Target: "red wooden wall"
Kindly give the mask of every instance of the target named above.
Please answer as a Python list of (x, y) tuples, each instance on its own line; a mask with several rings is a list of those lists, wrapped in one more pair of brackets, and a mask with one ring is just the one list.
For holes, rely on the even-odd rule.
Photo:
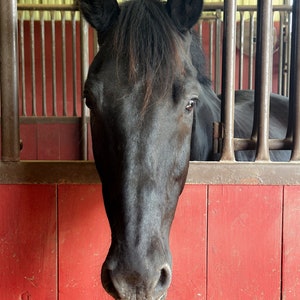
[[(218, 299), (226, 300), (239, 299), (258, 299), (269, 300), (278, 299), (293, 300), (300, 299), (300, 219), (300, 187), (294, 186), (201, 185), (197, 184), (185, 186), (180, 200), (171, 235), (171, 245), (173, 256), (173, 279), (167, 300)], [(110, 242), (108, 223), (104, 211), (100, 185), (45, 184), (47, 185), (0, 185), (0, 299), (7, 300), (58, 299), (62, 300), (111, 299), (102, 289), (99, 273)]]

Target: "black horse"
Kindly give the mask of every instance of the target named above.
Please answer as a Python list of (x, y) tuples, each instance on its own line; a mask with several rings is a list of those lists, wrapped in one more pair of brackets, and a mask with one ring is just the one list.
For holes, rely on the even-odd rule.
[[(202, 12), (203, 0), (169, 0), (165, 3), (155, 0), (140, 0), (125, 2), (120, 6), (115, 0), (81, 0), (81, 9), (87, 21), (97, 30), (100, 49), (90, 67), (84, 93), (87, 105), (91, 111), (91, 125), (94, 156), (97, 169), (101, 178), (105, 206), (111, 229), (112, 240), (108, 255), (103, 265), (101, 274), (103, 286), (114, 298), (127, 300), (164, 299), (171, 281), (171, 256), (169, 248), (169, 233), (179, 196), (184, 186), (190, 160), (208, 160), (212, 158), (212, 123), (220, 118), (220, 101), (211, 88), (211, 84), (205, 74), (205, 60), (197, 35), (191, 30)], [(240, 92), (236, 95), (237, 99), (236, 136), (251, 134), (250, 116), (253, 105), (253, 92)], [(272, 104), (271, 112), (279, 116), (288, 108), (285, 102), (280, 98)], [(282, 117), (273, 118), (271, 126), (276, 126), (280, 138), (285, 135)], [(247, 154), (238, 154), (237, 159), (252, 159)]]

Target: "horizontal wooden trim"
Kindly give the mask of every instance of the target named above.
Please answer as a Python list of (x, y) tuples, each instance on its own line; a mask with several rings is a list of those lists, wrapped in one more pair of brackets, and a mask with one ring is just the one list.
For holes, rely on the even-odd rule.
[(187, 183), (221, 184), (236, 184), (265, 185), (300, 185), (300, 163), (298, 162), (281, 163), (275, 162), (204, 162), (191, 162), (190, 164)]
[(45, 117), (39, 116), (41, 117), (31, 116), (21, 116), (20, 119), (20, 124), (72, 124), (76, 123), (80, 124), (81, 120), (81, 117), (72, 116), (70, 117), (59, 117), (53, 116)]
[(0, 184), (13, 184), (15, 183), (20, 184), (22, 183), (27, 184), (31, 183), (36, 184), (75, 183), (80, 183), (85, 184), (100, 183), (100, 181), (95, 166), (94, 162), (90, 161), (23, 161), (19, 162), (0, 162)]
[[(82, 122), (82, 117), (78, 116), (20, 116), (19, 119), (19, 123), (22, 124), (81, 124)], [(85, 119), (88, 124), (91, 118), (87, 115)], [(1, 125), (1, 116), (0, 118), (0, 127)]]
[[(187, 180), (187, 184), (239, 184), (262, 185), (300, 185), (300, 163), (278, 163), (274, 162), (270, 163), (266, 163), (254, 162), (256, 163), (242, 162), (237, 163), (231, 162), (190, 162), (190, 165)], [(0, 184), (58, 184), (63, 183), (93, 184), (101, 182), (100, 181), (93, 161), (22, 161), (20, 162), (0, 162)]]

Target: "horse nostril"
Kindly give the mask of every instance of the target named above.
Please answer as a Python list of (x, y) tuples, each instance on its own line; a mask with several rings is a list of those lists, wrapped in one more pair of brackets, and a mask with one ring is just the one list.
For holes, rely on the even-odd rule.
[(163, 266), (160, 271), (160, 276), (157, 282), (156, 289), (155, 287), (156, 292), (166, 291), (170, 285), (171, 281), (172, 274), (170, 266), (166, 264), (166, 265)]
[(101, 275), (102, 284), (105, 289), (110, 295), (116, 299), (130, 299), (133, 297), (139, 297), (134, 299), (148, 299), (151, 295), (151, 299), (161, 300), (165, 299), (167, 290), (169, 288), (171, 281), (171, 267), (167, 264), (163, 265), (159, 272), (150, 273), (144, 277), (139, 273), (135, 271), (127, 272), (123, 272), (116, 270), (111, 270), (105, 263), (102, 268)]
[(106, 291), (115, 298), (119, 297), (119, 294), (116, 288), (115, 287), (114, 283), (111, 277), (111, 271), (108, 269), (104, 267), (103, 266), (101, 273), (101, 278), (102, 284)]

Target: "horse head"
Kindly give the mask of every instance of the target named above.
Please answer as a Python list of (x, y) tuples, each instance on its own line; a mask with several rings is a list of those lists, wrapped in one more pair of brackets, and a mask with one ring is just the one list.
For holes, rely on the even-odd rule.
[(84, 91), (87, 106), (90, 108), (93, 149), (96, 166), (101, 179), (106, 212), (110, 223), (112, 241), (107, 257), (102, 267), (101, 277), (104, 289), (116, 299), (158, 300), (165, 299), (167, 290), (171, 282), (171, 271), (172, 261), (169, 246), (169, 234), (178, 199), (186, 179), (190, 152), (194, 105), (198, 100), (200, 91), (199, 76), (191, 57), (192, 27), (197, 21), (202, 10), (203, 0), (169, 0), (165, 3), (155, 0), (139, 0), (126, 2), (119, 6), (116, 0), (81, 0), (80, 6), (85, 19), (97, 30), (100, 49), (90, 67)]

